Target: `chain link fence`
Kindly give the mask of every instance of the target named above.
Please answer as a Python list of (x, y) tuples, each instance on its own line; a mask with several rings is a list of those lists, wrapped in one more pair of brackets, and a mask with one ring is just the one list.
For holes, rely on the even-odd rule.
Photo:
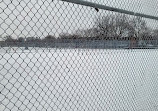
[(36, 0), (0, 0), (0, 111), (57, 111), (158, 111), (158, 58), (157, 60), (158, 52), (158, 32), (157, 1), (141, 0), (84, 0)]

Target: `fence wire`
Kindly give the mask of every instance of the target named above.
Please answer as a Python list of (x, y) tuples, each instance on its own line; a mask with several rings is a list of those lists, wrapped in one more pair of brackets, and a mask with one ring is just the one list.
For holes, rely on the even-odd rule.
[[(158, 66), (158, 49), (158, 34), (157, 9), (156, 0), (151, 1), (147, 0), (107, 0), (90, 0), (84, 1), (80, 0), (80, 4), (75, 4), (73, 0), (25, 0), (0, 0), (0, 111), (25, 111), (29, 110), (34, 111), (114, 111), (158, 111)], [(120, 12), (115, 10), (111, 11), (103, 9), (106, 7), (112, 7), (112, 8), (134, 13), (134, 15)], [(88, 6), (81, 2), (89, 2)], [(94, 6), (90, 6), (90, 3), (97, 4)], [(101, 8), (96, 6), (104, 6)]]

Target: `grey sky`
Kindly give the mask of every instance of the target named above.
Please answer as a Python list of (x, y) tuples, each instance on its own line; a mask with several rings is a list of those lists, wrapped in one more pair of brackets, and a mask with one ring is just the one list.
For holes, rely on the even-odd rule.
[[(79, 29), (79, 30), (91, 28), (94, 24), (94, 21), (96, 17), (111, 13), (112, 12), (100, 10), (98, 14), (93, 8), (92, 8), (79, 5), (74, 5), (70, 3), (59, 1), (61, 0), (54, 0), (52, 3), (52, 0), (0, 0), (0, 36), (2, 37), (6, 35), (11, 35), (15, 38), (20, 37), (40, 37), (40, 38), (44, 37), (49, 34), (57, 36), (61, 33), (69, 33), (74, 32), (74, 31)], [(158, 13), (157, 9), (158, 1), (156, 0), (151, 0), (153, 1), (147, 0), (86, 0), (88, 1), (106, 5), (119, 8), (124, 9), (131, 11), (148, 14), (156, 16)], [(151, 27), (155, 24), (154, 20), (148, 20)]]

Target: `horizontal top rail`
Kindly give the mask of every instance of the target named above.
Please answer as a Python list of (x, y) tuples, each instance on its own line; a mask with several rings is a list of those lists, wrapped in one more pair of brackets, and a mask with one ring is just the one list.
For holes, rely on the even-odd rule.
[(100, 9), (107, 10), (111, 11), (116, 12), (127, 14), (137, 16), (146, 18), (158, 20), (158, 17), (144, 14), (132, 12), (133, 11), (129, 11), (121, 9), (108, 6), (103, 5), (90, 2), (82, 0), (60, 0), (63, 1), (73, 3), (82, 5), (91, 7)]

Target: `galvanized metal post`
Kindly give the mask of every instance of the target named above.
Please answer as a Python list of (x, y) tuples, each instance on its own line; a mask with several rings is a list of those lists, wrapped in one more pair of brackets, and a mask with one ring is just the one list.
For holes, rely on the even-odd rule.
[(82, 0), (60, 0), (63, 1), (73, 3), (82, 5), (91, 7), (101, 9), (115, 12), (124, 13), (125, 14), (137, 16), (146, 18), (158, 20), (158, 17), (144, 14), (140, 13), (138, 13), (134, 12), (121, 9), (108, 6), (104, 5), (98, 4), (95, 3)]

